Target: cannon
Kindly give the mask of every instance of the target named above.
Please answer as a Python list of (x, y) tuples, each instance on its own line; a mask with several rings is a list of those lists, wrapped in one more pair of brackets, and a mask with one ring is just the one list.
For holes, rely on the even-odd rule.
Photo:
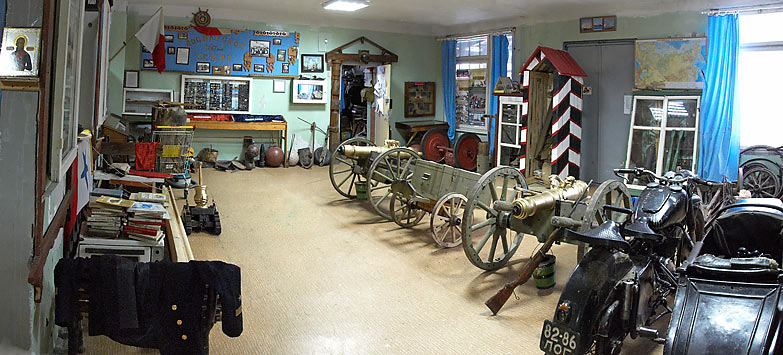
[[(631, 196), (624, 184), (616, 180), (610, 180), (603, 183), (587, 198), (588, 184), (570, 177), (563, 179), (554, 175), (550, 177), (549, 185), (539, 184), (529, 187), (526, 180), (516, 168), (508, 167), (497, 167), (484, 174), (474, 186), (468, 195), (461, 221), (462, 245), (466, 255), (472, 264), (483, 270), (496, 270), (506, 265), (518, 248), (525, 234), (534, 236), (543, 244), (554, 231), (556, 233), (564, 228), (580, 231), (585, 231), (607, 220), (621, 221), (628, 216), (603, 207), (607, 205), (631, 208)], [(578, 258), (585, 253), (585, 245), (560, 237), (557, 241), (579, 244)]]

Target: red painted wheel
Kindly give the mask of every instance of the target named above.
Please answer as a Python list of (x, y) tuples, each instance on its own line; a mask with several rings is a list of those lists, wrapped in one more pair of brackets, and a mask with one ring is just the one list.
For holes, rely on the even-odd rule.
[(456, 167), (467, 170), (472, 171), (476, 170), (477, 164), (478, 146), (481, 141), (477, 135), (472, 133), (464, 133), (456, 141), (455, 148), (454, 150)]
[(450, 142), (446, 131), (441, 129), (431, 129), (426, 132), (422, 138), (421, 145), (421, 150), (424, 158), (431, 161), (440, 162), (445, 158), (446, 150), (438, 148), (446, 148), (450, 147)]

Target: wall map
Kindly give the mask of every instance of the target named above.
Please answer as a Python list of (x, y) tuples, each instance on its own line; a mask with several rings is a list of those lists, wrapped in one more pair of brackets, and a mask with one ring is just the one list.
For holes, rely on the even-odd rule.
[[(165, 26), (166, 71), (187, 72), (206, 75), (237, 76), (263, 75), (272, 76), (299, 76), (299, 45), (300, 33), (294, 32), (243, 30), (180, 26)], [(151, 54), (148, 50), (142, 49), (142, 70), (155, 70)]]

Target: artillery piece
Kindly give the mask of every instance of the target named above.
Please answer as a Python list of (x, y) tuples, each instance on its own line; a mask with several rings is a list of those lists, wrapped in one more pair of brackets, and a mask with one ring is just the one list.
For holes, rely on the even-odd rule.
[[(580, 231), (585, 231), (607, 220), (621, 221), (628, 216), (603, 208), (607, 205), (631, 208), (631, 197), (625, 185), (618, 180), (610, 180), (603, 183), (594, 191), (591, 197), (587, 199), (588, 184), (570, 177), (563, 179), (558, 176), (550, 176), (549, 186), (533, 186), (531, 189), (518, 169), (509, 167), (497, 167), (484, 174), (468, 195), (461, 221), (462, 243), (466, 255), (472, 264), (484, 270), (496, 270), (507, 264), (518, 248), (525, 234), (536, 236), (540, 243), (544, 243), (549, 235), (560, 227)], [(579, 247), (578, 258), (585, 253), (584, 245), (577, 243)], [(571, 243), (567, 238), (558, 240)]]

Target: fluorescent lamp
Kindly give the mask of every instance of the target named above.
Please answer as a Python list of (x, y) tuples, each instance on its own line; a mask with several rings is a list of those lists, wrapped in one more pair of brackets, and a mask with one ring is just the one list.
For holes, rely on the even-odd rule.
[(321, 4), (323, 8), (327, 10), (342, 11), (347, 11), (352, 12), (369, 6), (369, 1), (363, 0), (329, 0)]

